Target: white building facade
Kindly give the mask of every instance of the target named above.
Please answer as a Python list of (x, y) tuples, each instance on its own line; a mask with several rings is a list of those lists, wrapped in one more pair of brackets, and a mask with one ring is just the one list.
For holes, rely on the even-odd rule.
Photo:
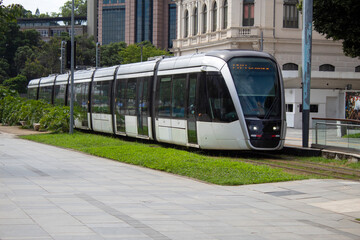
[[(173, 43), (173, 51), (176, 56), (219, 49), (243, 49), (262, 50), (273, 55), (282, 67), (286, 91), (285, 95), (288, 110), (287, 115), (288, 127), (301, 128), (301, 101), (301, 87), (302, 35), (302, 16), (297, 8), (298, 0), (177, 0), (177, 38)], [(313, 31), (312, 60), (311, 99), (312, 108), (311, 117), (345, 118), (345, 92), (350, 89), (353, 91), (360, 90), (360, 59), (347, 57), (343, 54), (341, 42), (329, 40), (315, 31)], [(337, 109), (333, 110), (336, 105)]]

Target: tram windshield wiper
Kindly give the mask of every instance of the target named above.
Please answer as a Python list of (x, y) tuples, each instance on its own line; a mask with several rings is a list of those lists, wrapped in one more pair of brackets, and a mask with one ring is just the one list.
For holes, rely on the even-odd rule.
[(279, 96), (275, 96), (274, 100), (270, 107), (269, 106), (268, 110), (264, 116), (264, 119), (268, 119), (275, 106), (276, 106), (280, 98)]

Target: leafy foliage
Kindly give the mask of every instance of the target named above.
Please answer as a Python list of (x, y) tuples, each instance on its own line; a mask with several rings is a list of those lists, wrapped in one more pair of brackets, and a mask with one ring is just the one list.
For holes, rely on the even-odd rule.
[[(77, 16), (86, 16), (87, 14), (87, 1), (85, 0), (75, 0), (74, 3), (74, 15)], [(61, 15), (64, 17), (69, 17), (71, 16), (72, 8), (72, 1), (68, 1), (60, 8), (61, 10)]]
[[(69, 107), (63, 106), (54, 106), (38, 100), (32, 100), (21, 98), (18, 95), (16, 91), (10, 90), (4, 87), (0, 86), (0, 120), (2, 124), (11, 125), (18, 125), (22, 120), (24, 123), (24, 127), (29, 128), (33, 127), (33, 123), (40, 123), (40, 128), (44, 130), (55, 132), (69, 132), (70, 112)], [(74, 116), (76, 119), (79, 115), (75, 109)]]
[(10, 66), (7, 61), (6, 59), (1, 59), (0, 57), (0, 83), (1, 83), (9, 77), (8, 74), (10, 67)]
[(101, 64), (99, 64), (103, 67), (107, 67), (121, 64), (122, 62), (123, 64), (123, 59), (118, 53), (122, 51), (126, 48), (126, 43), (124, 42), (119, 42), (115, 43), (111, 43), (106, 45), (102, 45), (101, 48), (101, 61), (100, 59)]
[(142, 49), (142, 57), (143, 61), (145, 61), (150, 57), (161, 56), (166, 55), (164, 56), (169, 56), (170, 54), (168, 51), (157, 48), (150, 43), (152, 42), (146, 41), (136, 44), (132, 44), (123, 50), (119, 52), (119, 55), (123, 60), (122, 64), (125, 64), (139, 62), (141, 61), (141, 47)]
[[(68, 132), (69, 130), (70, 114), (70, 109), (69, 107), (61, 106), (63, 107), (57, 106), (58, 107), (50, 106), (52, 107), (45, 108), (42, 116), (39, 122), (40, 122), (41, 129), (45, 129), (54, 132), (58, 133), (59, 132)], [(74, 116), (75, 118), (79, 115), (75, 113)]]
[(26, 77), (22, 75), (19, 75), (13, 78), (8, 79), (3, 82), (3, 86), (5, 86), (9, 87), (9, 89), (17, 91), (19, 93), (26, 93), (27, 89), (27, 84), (28, 82)]
[[(335, 40), (343, 40), (343, 50), (345, 54), (351, 57), (360, 57), (360, 20), (359, 16), (360, 8), (360, 0), (313, 0), (313, 16), (314, 26), (315, 30), (322, 34), (324, 34), (326, 38), (331, 38)], [(302, 0), (299, 6), (300, 11), (302, 7)]]

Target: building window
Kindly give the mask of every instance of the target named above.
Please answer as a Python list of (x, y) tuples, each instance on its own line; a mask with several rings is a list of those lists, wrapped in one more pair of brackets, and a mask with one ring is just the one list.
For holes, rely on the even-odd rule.
[(293, 112), (293, 104), (286, 104), (286, 112), (294, 113)]
[(224, 1), (223, 12), (223, 29), (226, 29), (228, 26), (228, 1), (226, 0)]
[(292, 71), (297, 71), (298, 69), (298, 65), (293, 63), (287, 63), (283, 65), (282, 68), (283, 70)]
[(299, 12), (297, 8), (298, 0), (284, 0), (283, 11), (283, 27), (286, 28), (298, 28), (299, 24)]
[(111, 7), (104, 7), (103, 10), (102, 22), (103, 26), (102, 33), (103, 44), (108, 44), (112, 42), (116, 42), (125, 41), (125, 6), (115, 6)]
[(189, 20), (189, 15), (188, 10), (185, 10), (184, 19), (184, 38), (188, 37)]
[(198, 10), (195, 6), (193, 16), (193, 34), (194, 36), (198, 34)]
[(216, 31), (217, 29), (217, 4), (215, 1), (213, 5), (212, 18), (212, 31)]
[(243, 26), (253, 26), (254, 24), (254, 0), (244, 0), (243, 13)]
[(360, 72), (360, 65), (356, 67), (355, 68), (355, 72)]
[(203, 8), (203, 12), (202, 17), (203, 15), (202, 20), (203, 20), (202, 33), (206, 33), (207, 31), (207, 8), (206, 3)]
[(153, 1), (151, 0), (137, 0), (136, 3), (136, 41), (137, 43), (148, 40), (148, 41), (152, 42), (153, 22)]
[(335, 67), (333, 65), (329, 64), (324, 64), (320, 66), (319, 67), (319, 71), (324, 71), (333, 72), (335, 71)]
[[(317, 104), (310, 104), (310, 112), (313, 113), (318, 113), (318, 109), (319, 105)], [(299, 112), (302, 112), (303, 108), (302, 109), (302, 104), (300, 104), (299, 108)]]
[(176, 39), (176, 21), (177, 17), (176, 10), (176, 4), (169, 4), (169, 14), (168, 37), (168, 48), (172, 48), (173, 46), (173, 40)]

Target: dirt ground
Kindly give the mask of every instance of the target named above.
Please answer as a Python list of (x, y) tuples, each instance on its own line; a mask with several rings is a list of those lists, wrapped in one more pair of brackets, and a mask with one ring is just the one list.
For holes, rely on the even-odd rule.
[(23, 129), (19, 126), (6, 126), (0, 125), (0, 133), (5, 133), (12, 134), (17, 136), (21, 135), (25, 135), (38, 134), (46, 133), (48, 132), (43, 132), (35, 131), (32, 129)]

